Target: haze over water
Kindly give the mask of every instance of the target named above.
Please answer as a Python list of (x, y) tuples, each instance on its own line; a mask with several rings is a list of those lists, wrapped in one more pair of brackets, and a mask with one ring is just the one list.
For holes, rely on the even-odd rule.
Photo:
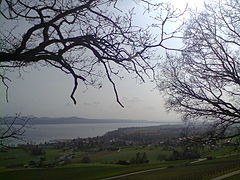
[(157, 126), (165, 124), (172, 124), (170, 123), (98, 123), (84, 124), (80, 123), (82, 124), (48, 124), (34, 125), (26, 129), (26, 131), (24, 135), (25, 142), (17, 142), (18, 143), (43, 143), (52, 140), (66, 139), (83, 138), (101, 136), (110, 131), (117, 130), (118, 128), (131, 127), (140, 127), (153, 126)]

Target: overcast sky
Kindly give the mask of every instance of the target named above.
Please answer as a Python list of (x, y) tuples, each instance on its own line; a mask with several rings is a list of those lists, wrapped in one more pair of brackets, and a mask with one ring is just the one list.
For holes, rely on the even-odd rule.
[[(125, 107), (124, 109), (116, 102), (113, 90), (111, 84), (106, 80), (103, 84), (103, 88), (99, 89), (91, 88), (87, 89), (79, 86), (78, 90), (75, 95), (77, 102), (75, 106), (69, 96), (72, 90), (73, 84), (72, 77), (64, 74), (58, 70), (51, 68), (39, 68), (39, 70), (35, 68), (30, 68), (21, 74), (23, 79), (17, 78), (18, 74), (12, 72), (11, 77), (12, 81), (9, 85), (9, 101), (7, 104), (5, 97), (5, 90), (1, 83), (0, 106), (0, 112), (2, 116), (9, 115), (13, 115), (16, 113), (20, 113), (23, 115), (30, 115), (40, 117), (44, 116), (53, 117), (65, 117), (74, 116), (90, 118), (126, 119), (168, 121), (175, 121), (180, 120), (179, 116), (174, 113), (167, 113), (164, 107), (164, 101), (161, 94), (155, 88), (155, 84), (149, 82), (142, 84), (136, 83), (136, 80), (131, 78), (120, 80), (116, 82), (120, 98)], [(179, 8), (183, 8), (187, 1), (192, 7), (201, 6), (203, 1), (197, 0), (171, 0), (172, 3)]]

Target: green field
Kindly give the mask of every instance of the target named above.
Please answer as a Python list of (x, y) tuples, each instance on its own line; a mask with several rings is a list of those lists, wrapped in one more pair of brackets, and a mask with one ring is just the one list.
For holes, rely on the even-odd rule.
[(122, 160), (128, 161), (136, 156), (136, 153), (142, 153), (146, 152), (147, 156), (147, 157), (151, 163), (159, 163), (160, 160), (162, 160), (161, 157), (166, 157), (170, 155), (171, 151), (169, 150), (164, 150), (164, 148), (160, 147), (156, 147), (152, 148), (148, 147), (132, 147), (130, 148), (123, 148), (119, 151), (103, 151), (90, 153), (84, 152), (86, 153), (81, 153), (76, 155), (72, 162), (77, 163), (79, 163), (84, 156), (88, 156), (91, 158), (91, 162), (93, 163), (110, 164), (116, 163), (117, 161)]
[(0, 179), (9, 180), (56, 180), (82, 180), (90, 180), (113, 176), (141, 170), (146, 169), (159, 167), (159, 165), (143, 165), (133, 166), (111, 165), (97, 165), (93, 164), (85, 165), (81, 164), (83, 165), (73, 165), (64, 167), (54, 168), (50, 168), (28, 169), (19, 169), (4, 171), (0, 173)]
[(180, 165), (160, 171), (150, 172), (142, 174), (121, 178), (115, 179), (118, 180), (137, 180), (135, 179), (142, 180), (157, 180), (161, 179), (168, 180), (207, 180), (227, 173), (240, 169), (240, 157), (238, 156), (231, 156), (233, 157), (214, 159), (216, 160), (208, 160), (194, 164), (188, 165)]
[(62, 180), (66, 179), (71, 180), (89, 180), (100, 179), (106, 177), (118, 175), (145, 169), (157, 168), (158, 167), (168, 166), (169, 168), (162, 170), (121, 178), (119, 180), (123, 179), (126, 180), (133, 180), (137, 179), (142, 180), (156, 180), (160, 179), (169, 180), (188, 180), (207, 179), (221, 175), (235, 170), (240, 168), (240, 156), (233, 156), (233, 157), (214, 159), (216, 160), (208, 160), (194, 164), (186, 164), (182, 162), (173, 162), (166, 164), (161, 164), (132, 165), (125, 166), (119, 165), (101, 165), (91, 164), (85, 165), (81, 164), (75, 165), (74, 164), (66, 166), (55, 168), (48, 168), (26, 169), (18, 169), (2, 171), (0, 174), (0, 179), (9, 180), (51, 180)]
[[(162, 167), (169, 167), (166, 169), (120, 178), (118, 180), (133, 180), (137, 179), (142, 180), (156, 180), (160, 179), (169, 180), (193, 180), (208, 179), (240, 169), (240, 155), (233, 155), (240, 153), (233, 147), (229, 147), (214, 149), (215, 150), (206, 149), (202, 151), (202, 157), (212, 157), (211, 160), (206, 160), (193, 164), (189, 163), (195, 160), (162, 161), (162, 158), (170, 155), (172, 150), (171, 148), (161, 147), (152, 147), (142, 146), (140, 147), (123, 147), (117, 151), (82, 152), (81, 151), (73, 152), (74, 157), (66, 163), (56, 165), (53, 167), (48, 168), (43, 166), (41, 167), (32, 167), (24, 168), (22, 165), (27, 163), (30, 161), (39, 161), (39, 159), (44, 158), (43, 164), (51, 163), (60, 157), (65, 155), (73, 151), (70, 149), (66, 150), (60, 149), (44, 149), (44, 154), (39, 156), (31, 155), (28, 151), (21, 149), (13, 149), (6, 152), (0, 152), (0, 179), (7, 180), (68, 180), (92, 180), (124, 174), (137, 171)], [(145, 152), (149, 161), (148, 164), (122, 165), (118, 165), (115, 163), (121, 160), (129, 161), (131, 158), (135, 157), (137, 152), (141, 153)], [(81, 163), (82, 158), (87, 156), (91, 159), (91, 163), (85, 164)], [(5, 167), (12, 164), (22, 164), (18, 167), (8, 168)], [(239, 178), (239, 176), (237, 176), (227, 180), (235, 180)], [(177, 147), (176, 149), (181, 149)]]
[(239, 180), (240, 178), (240, 174), (236, 175), (225, 179), (226, 180)]
[(46, 149), (44, 150), (45, 154), (40, 156), (34, 156), (25, 150), (21, 149), (11, 149), (7, 151), (9, 152), (0, 152), (0, 172), (6, 165), (17, 164), (25, 164), (29, 162), (30, 161), (37, 161), (42, 157), (44, 157), (46, 160), (45, 164), (53, 161), (59, 157), (65, 154), (66, 152), (63, 151), (58, 149)]

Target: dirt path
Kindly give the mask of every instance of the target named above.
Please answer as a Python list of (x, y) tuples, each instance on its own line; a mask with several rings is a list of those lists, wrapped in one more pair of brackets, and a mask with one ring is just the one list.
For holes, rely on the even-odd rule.
[(166, 169), (168, 167), (160, 167), (162, 168), (158, 168), (146, 170), (139, 171), (126, 174), (115, 176), (102, 179), (100, 180), (110, 180), (118, 178), (120, 178), (133, 175), (144, 173), (149, 172), (160, 170)]
[(199, 162), (207, 160), (207, 158), (202, 158), (195, 161), (189, 163), (191, 164), (194, 164)]
[(240, 174), (240, 170), (238, 170), (233, 172), (217, 177), (210, 180), (222, 180), (229, 177), (239, 174)]

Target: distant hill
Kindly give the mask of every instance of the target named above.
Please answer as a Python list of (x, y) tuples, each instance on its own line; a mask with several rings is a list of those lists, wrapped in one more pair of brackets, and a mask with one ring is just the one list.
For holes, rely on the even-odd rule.
[[(186, 128), (186, 125), (182, 123), (177, 123), (179, 124), (153, 126), (145, 127), (133, 127), (119, 128), (116, 130), (107, 132), (103, 137), (103, 138), (110, 139), (114, 139), (120, 141), (131, 141), (138, 144), (159, 144), (160, 142), (164, 142), (178, 138), (183, 136), (184, 128)], [(198, 135), (203, 130), (203, 126), (197, 126), (194, 131), (194, 135)]]
[[(35, 124), (33, 125), (42, 124), (72, 124), (89, 123), (162, 123), (160, 122), (155, 121), (139, 120), (135, 120), (117, 119), (92, 119), (76, 117), (61, 117), (57, 118), (43, 117), (31, 117), (28, 123), (29, 124)], [(12, 122), (10, 121), (14, 118), (12, 117), (7, 117), (7, 121)], [(22, 124), (22, 121), (16, 121), (15, 124)]]

